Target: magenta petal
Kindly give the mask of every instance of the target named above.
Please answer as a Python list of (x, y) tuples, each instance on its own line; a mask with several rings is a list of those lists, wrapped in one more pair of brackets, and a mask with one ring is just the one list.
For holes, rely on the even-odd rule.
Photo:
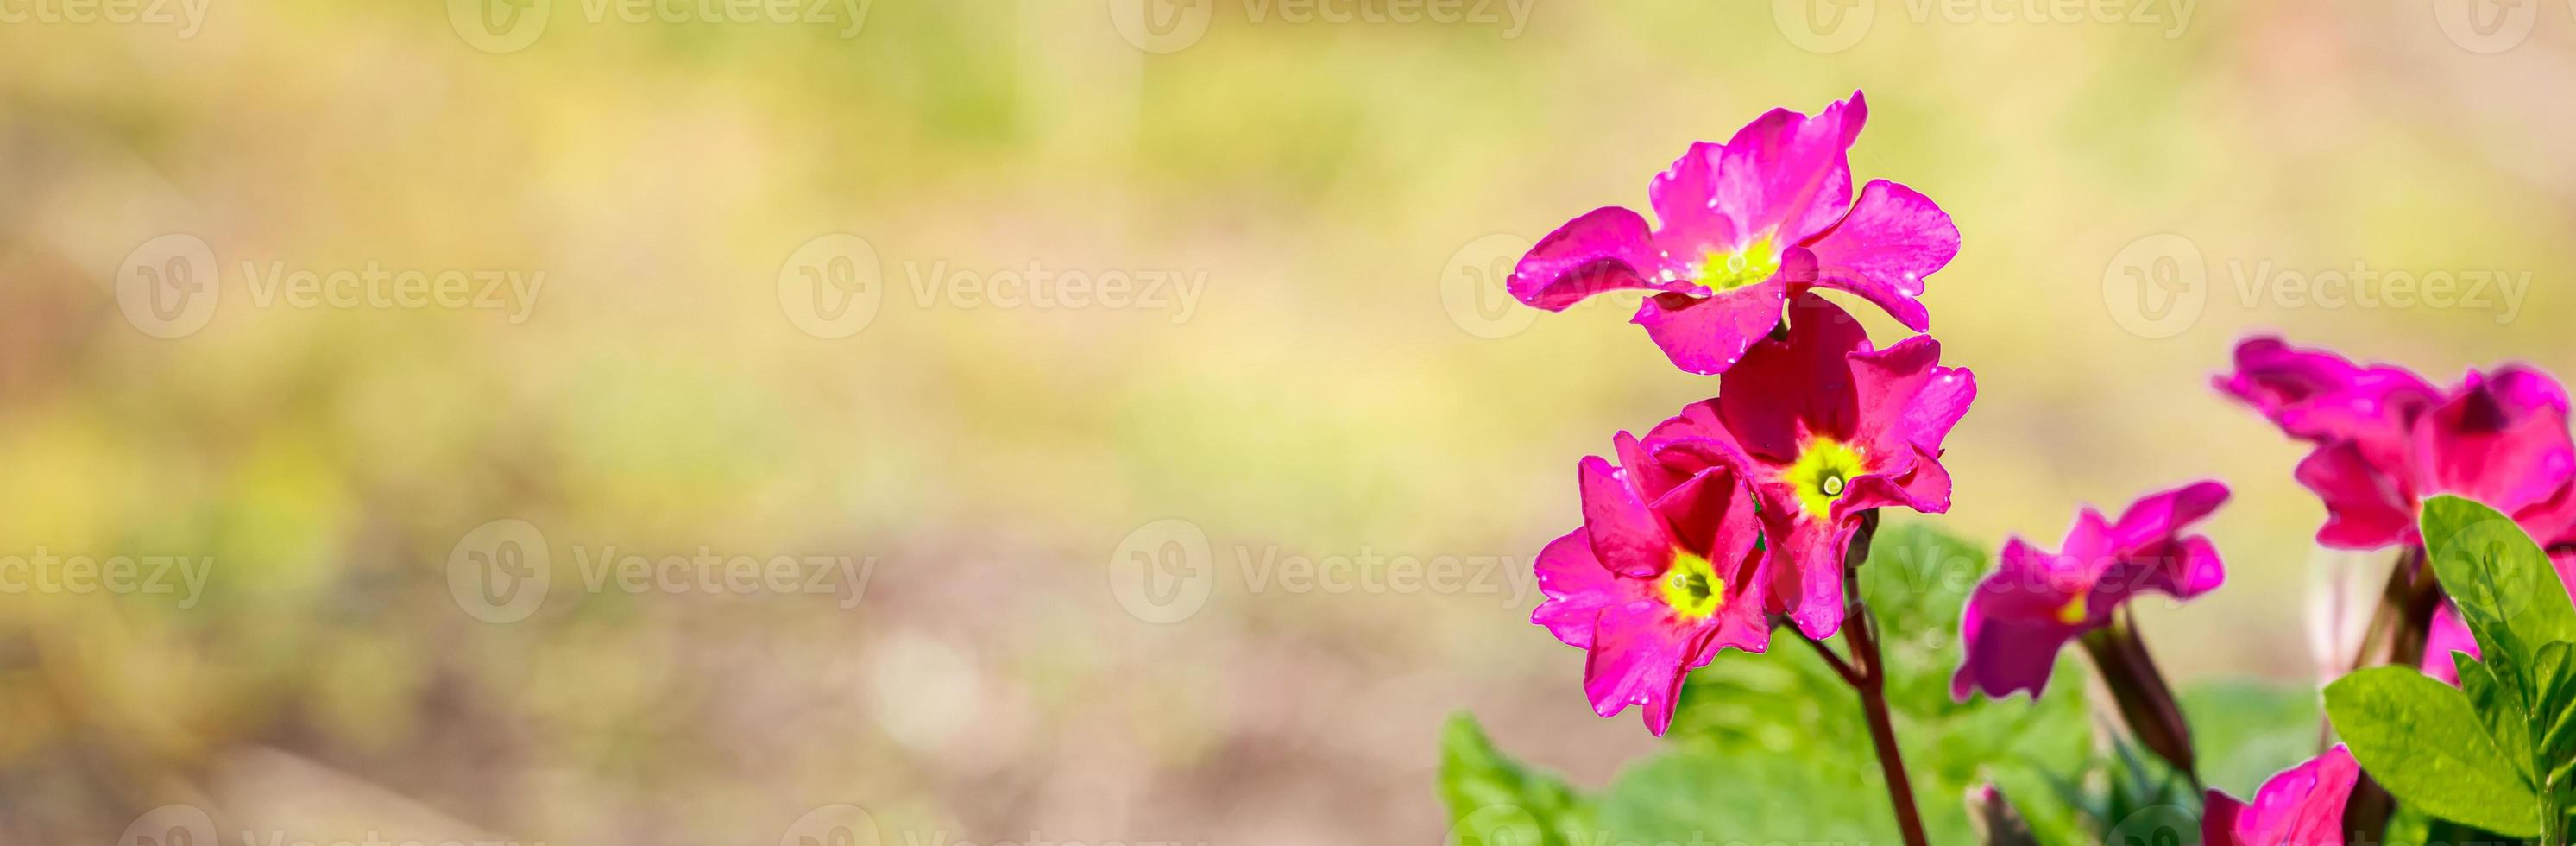
[[(1930, 420), (1915, 421), (1913, 410), (1936, 374), (1941, 349), (1938, 340), (1918, 334), (1882, 350), (1848, 353), (1846, 366), (1854, 398), (1856, 417), (1863, 427), (1871, 429), (1861, 447), (1868, 452), (1893, 451), (1917, 444), (1911, 423), (1919, 422), (1938, 426), (1943, 433), (1956, 418), (1938, 419), (1946, 412), (1964, 413), (1964, 406), (1927, 414)], [(1938, 448), (1939, 438), (1934, 437), (1931, 446)], [(1894, 425), (1869, 426), (1883, 421)]]
[(1845, 311), (1813, 293), (1793, 297), (1788, 307), (1792, 327), (1788, 339), (1765, 339), (1754, 344), (1742, 361), (1723, 375), (1716, 407), (1722, 425), (1745, 451), (1758, 458), (1784, 463), (1795, 459), (1801, 435), (1812, 433), (1849, 441), (1860, 424), (1849, 354), (1871, 350), (1865, 330)]
[(1980, 615), (1973, 596), (1961, 626), (1964, 660), (1951, 681), (1954, 700), (1966, 701), (1973, 692), (2000, 699), (2026, 690), (2034, 700), (2044, 693), (2060, 650), (2082, 630), (2046, 619), (2018, 618)]
[[(2015, 537), (2003, 548), (1997, 569), (1979, 583), (1963, 609), (1961, 636), (1963, 660), (1951, 683), (1954, 698), (1964, 701), (1974, 691), (1999, 699), (2018, 691), (2029, 691), (2034, 699), (2044, 691), (2059, 650), (2085, 627), (2061, 622), (2055, 616), (2091, 582), (2084, 574), (2066, 571), (2074, 563), (2031, 546)], [(2087, 521), (2079, 520), (2079, 534)]]
[(1949, 264), (1960, 248), (1960, 234), (1948, 216), (1930, 199), (1901, 184), (1878, 179), (1865, 186), (1847, 217), (1805, 248), (1814, 255), (1818, 268), (1815, 285), (1849, 291), (1883, 308), (1909, 328), (1922, 332), (1929, 328), (1928, 313), (1917, 299), (1924, 291), (1924, 279)]
[(2409, 420), (2439, 399), (2441, 393), (2423, 379), (2401, 368), (2385, 366), (2362, 367), (2328, 351), (2293, 348), (2277, 337), (2263, 336), (2241, 341), (2235, 352), (2236, 372), (2214, 379), (2216, 387), (2255, 408), (2293, 437), (2321, 444), (2347, 439), (2362, 441), (2373, 460), (2394, 463), (2403, 450)]
[(1584, 521), (1595, 557), (1612, 572), (1638, 578), (1649, 578), (1662, 574), (1673, 559), (1673, 546), (1658, 519), (1614, 467), (1598, 456), (1587, 456), (1579, 462), (1579, 481)]
[(2426, 414), (2416, 427), (2416, 444), (2431, 491), (2458, 493), (2510, 514), (2547, 501), (2569, 486), (2576, 471), (2576, 443), (2571, 443), (2562, 395), (2545, 378), (2508, 370), (2497, 378), (2473, 383), (2457, 396)]
[(1949, 510), (1952, 488), (1952, 480), (1944, 465), (1932, 454), (1917, 448), (1913, 470), (1902, 482), (1900, 487), (1906, 506), (1919, 512), (1930, 514), (1945, 513)]
[(1520, 260), (1507, 285), (1511, 293), (1525, 304), (1558, 312), (1595, 294), (1618, 289), (1665, 288), (1666, 258), (1650, 237), (1645, 220), (1635, 212), (1624, 208), (1602, 207), (1573, 220), (1543, 238)]
[(1755, 342), (1767, 335), (1780, 322), (1786, 284), (1777, 279), (1704, 296), (1680, 293), (1661, 293), (1643, 301), (1631, 321), (1641, 326), (1675, 366), (1688, 372), (1704, 375), (1720, 373), (1735, 365)]
[(1656, 240), (1671, 252), (1695, 257), (1710, 251), (1732, 251), (1744, 239), (1736, 224), (1716, 209), (1715, 201), (1717, 180), (1724, 146), (1698, 141), (1667, 170), (1656, 176), (1649, 186), (1650, 204), (1657, 218)]
[(1787, 527), (1775, 522), (1772, 534), (1781, 540), (1777, 555), (1785, 556), (1791, 564), (1785, 569), (1774, 569), (1773, 585), (1791, 620), (1809, 638), (1823, 639), (1837, 632), (1845, 617), (1843, 590), (1844, 559), (1857, 525), (1852, 521), (1825, 522), (1793, 518)]
[(1713, 632), (1692, 630), (1673, 619), (1668, 607), (1649, 599), (1605, 608), (1598, 615), (1585, 672), (1585, 692), (1600, 717), (1613, 716), (1630, 704), (1645, 705), (1645, 724), (1659, 737), (1668, 726), (1680, 687), (1694, 659), (1704, 663), (1703, 650)]
[(2332, 548), (2364, 550), (2382, 548), (2411, 538), (2415, 532), (2412, 493), (2398, 488), (2395, 481), (2378, 471), (2352, 442), (2319, 447), (2298, 465), (2294, 474), (2298, 481), (2320, 497), (2328, 511), (2328, 519), (2317, 535), (2318, 543)]
[(2230, 498), (2230, 491), (2222, 482), (2202, 481), (2143, 497), (2131, 505), (2111, 527), (2112, 542), (2118, 548), (2141, 549), (2182, 531), (2213, 513)]
[(2339, 744), (2323, 754), (2270, 778), (2260, 787), (2252, 804), (2243, 804), (2214, 789), (2208, 792), (2204, 820), (2204, 842), (2210, 846), (2341, 846), (2345, 843), (2342, 816), (2361, 770), (2345, 746)]
[(1738, 231), (1749, 235), (1772, 233), (1784, 244), (1802, 243), (1843, 216), (1852, 199), (1847, 152), (1866, 119), (1866, 102), (1857, 91), (1849, 100), (1829, 105), (1813, 119), (1784, 109), (1774, 109), (1738, 131), (1725, 145), (1716, 175), (1714, 196), (1718, 210), (1737, 223)]
[(2212, 789), (2206, 792), (2203, 811), (2203, 846), (2237, 846), (2238, 842), (2233, 834), (2243, 817), (2247, 806), (2220, 790)]
[(1656, 515), (1664, 519), (1672, 537), (1684, 548), (1714, 563), (1739, 562), (1754, 551), (1762, 536), (1754, 498), (1728, 469), (1709, 469), (1701, 472), (1669, 491), (1652, 506)]
[(2270, 416), (2282, 407), (2347, 388), (2361, 369), (2331, 352), (2296, 349), (2277, 336), (2256, 336), (2241, 341), (2234, 352), (2236, 371), (2213, 380), (2216, 387)]
[(1617, 579), (1594, 558), (1586, 530), (1578, 528), (1544, 546), (1535, 564), (1536, 584), (1544, 599), (1532, 613), (1531, 622), (1545, 627), (1561, 642), (1580, 648), (1590, 648), (1595, 619), (1601, 608), (1637, 599), (1641, 594), (1630, 584)]
[(2467, 627), (2452, 603), (2446, 599), (2438, 607), (2431, 621), (2420, 666), (2422, 673), (2454, 686), (2459, 686), (2458, 667), (2452, 653), (2464, 653), (2474, 660), (2483, 657), (2472, 633)]
[(1930, 454), (1938, 455), (1949, 432), (1969, 409), (1977, 394), (1974, 372), (1964, 367), (1934, 367), (1913, 402), (1895, 424), (1897, 428), (1907, 432), (1915, 445)]

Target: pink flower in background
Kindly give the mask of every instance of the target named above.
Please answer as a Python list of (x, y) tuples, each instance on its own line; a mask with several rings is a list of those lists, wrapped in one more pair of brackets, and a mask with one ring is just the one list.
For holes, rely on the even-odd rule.
[(1532, 306), (1558, 312), (1595, 294), (1622, 289), (1655, 290), (1632, 317), (1678, 368), (1703, 375), (1723, 371), (1780, 322), (1783, 303), (1814, 286), (1845, 290), (1876, 304), (1916, 332), (1928, 329), (1928, 313), (1918, 301), (1925, 277), (1945, 266), (1959, 251), (1959, 233), (1946, 214), (1928, 198), (1898, 183), (1875, 179), (1853, 199), (1847, 152), (1866, 119), (1866, 102), (1857, 91), (1849, 100), (1831, 104), (1813, 118), (1777, 108), (1741, 129), (1724, 145), (1699, 142), (1649, 185), (1649, 200), (1658, 222), (1652, 229), (1640, 213), (1623, 207), (1603, 207), (1574, 219), (1542, 239), (1521, 259), (1508, 284), (1515, 297)]
[[(2459, 684), (2457, 664), (2452, 656), (2454, 652), (2466, 653), (2471, 659), (2480, 659), (2482, 654), (2473, 634), (2459, 615), (2454, 604), (2446, 598), (2438, 608), (2430, 624), (2420, 670), (2427, 675), (2455, 686)], [(2576, 600), (2576, 550), (2560, 550), (2551, 552), (2551, 559), (2563, 587), (2569, 591), (2571, 600)]]
[(1852, 316), (1810, 292), (1791, 301), (1793, 318), (1787, 338), (1765, 338), (1722, 376), (1719, 397), (1690, 406), (1649, 433), (1649, 445), (1673, 462), (1737, 468), (1761, 500), (1764, 531), (1776, 557), (1772, 601), (1810, 637), (1824, 638), (1838, 630), (1844, 615), (1843, 581), (1846, 550), (1866, 511), (1891, 505), (1938, 514), (1950, 507), (1951, 477), (1939, 461), (1944, 438), (1974, 400), (1976, 388), (1971, 371), (1938, 365), (1940, 343), (1928, 336), (1914, 336), (1884, 350), (1875, 350)]
[(1764, 594), (1769, 577), (1754, 500), (1733, 470), (1722, 467), (1668, 465), (1648, 453), (1624, 431), (1614, 440), (1622, 468), (1590, 455), (1578, 465), (1584, 525), (1548, 544), (1537, 559), (1537, 584), (1545, 598), (1531, 617), (1565, 643), (1588, 650), (1584, 686), (1597, 714), (1608, 718), (1632, 704), (1644, 705), (1644, 723), (1659, 737), (1670, 724), (1683, 680), (1690, 670), (1707, 664), (1724, 647), (1762, 653), (1769, 641)]
[(2345, 746), (2339, 744), (2321, 755), (2270, 778), (2259, 789), (2252, 804), (2246, 804), (2219, 790), (2207, 791), (2204, 806), (2204, 843), (2208, 846), (2343, 846), (2343, 814), (2360, 770)]
[(2218, 587), (2226, 577), (2221, 559), (2207, 537), (2182, 534), (2186, 528), (2211, 514), (2230, 497), (2226, 485), (2204, 481), (2140, 498), (2113, 522), (2092, 508), (2081, 509), (2060, 553), (2051, 553), (2012, 537), (2001, 554), (1999, 567), (1977, 586), (1964, 607), (1961, 631), (1964, 659), (1953, 679), (1953, 696), (1964, 701), (1973, 690), (1998, 698), (2026, 690), (2035, 698), (2043, 692), (2060, 649), (2070, 640), (2110, 624), (2114, 611), (2140, 593), (2151, 591), (2187, 601)]
[(2512, 515), (2536, 537), (2552, 539), (2576, 523), (2576, 446), (2568, 435), (2568, 396), (2552, 377), (2513, 364), (2485, 373), (2472, 371), (2447, 394), (2405, 370), (2386, 366), (2360, 367), (2328, 352), (2292, 349), (2276, 338), (2258, 337), (2239, 344), (2236, 372), (2216, 379), (2217, 388), (2251, 405), (2293, 437), (2318, 445), (2297, 468), (2296, 477), (2324, 501), (2330, 516), (2316, 537), (2321, 544), (2344, 549), (2372, 549), (2401, 544), (2421, 544), (2415, 521), (2422, 498), (2455, 493)]

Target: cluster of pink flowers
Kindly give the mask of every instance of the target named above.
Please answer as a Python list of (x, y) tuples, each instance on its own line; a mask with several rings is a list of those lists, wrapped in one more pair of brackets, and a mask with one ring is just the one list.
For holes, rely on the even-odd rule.
[[(1847, 155), (1868, 115), (1859, 93), (1812, 116), (1773, 109), (1721, 144), (1697, 143), (1647, 187), (1654, 223), (1629, 208), (1599, 208), (1560, 226), (1521, 258), (1508, 287), (1525, 304), (1552, 311), (1615, 290), (1646, 292), (1632, 319), (1680, 370), (1718, 376), (1717, 394), (1636, 435), (1616, 433), (1611, 455), (1577, 462), (1582, 524), (1545, 546), (1535, 565), (1543, 600), (1531, 620), (1587, 654), (1582, 687), (1604, 718), (1637, 704), (1654, 734), (1669, 727), (1685, 677), (1729, 648), (1760, 654), (1781, 626), (1823, 647), (1861, 607), (1847, 577), (1881, 507), (1947, 512), (1952, 488), (1942, 443), (1977, 395), (1972, 373), (1940, 362), (1941, 343), (1924, 333), (1878, 348), (1851, 315), (1817, 293), (1835, 289), (1880, 308), (1916, 334), (1929, 331), (1924, 282), (1957, 255), (1960, 234), (1936, 203), (1902, 184), (1874, 179), (1854, 194)], [(2514, 516), (2576, 584), (2576, 457), (2566, 392), (2548, 375), (2515, 365), (2470, 374), (2446, 391), (2399, 367), (2361, 365), (2261, 336), (2242, 343), (2216, 386), (2314, 449), (2294, 473), (2327, 507), (2318, 542), (2341, 549), (2408, 548), (2421, 568), (2418, 506), (2436, 494), (2460, 494)], [(1954, 697), (2040, 695), (2064, 646), (2082, 642), (2139, 740), (2187, 773), (2193, 769), (2188, 729), (2126, 615), (2127, 603), (2150, 594), (2185, 602), (2222, 586), (2227, 573), (2213, 542), (2188, 530), (2230, 498), (2225, 484), (2202, 480), (2140, 498), (2114, 518), (2084, 507), (2056, 552), (2013, 538), (1965, 605)], [(2250, 805), (2210, 790), (2203, 834), (2211, 844), (2341, 843), (2345, 807), (2360, 774), (2352, 756), (2339, 746), (2265, 783)], [(2477, 647), (2447, 606), (2423, 633), (2425, 671), (2451, 679), (2452, 653)], [(1870, 672), (1836, 665), (1859, 688)]]
[(1659, 227), (1626, 208), (1604, 208), (1577, 218), (1540, 241), (1517, 266), (1509, 286), (1524, 303), (1554, 311), (1610, 289), (1652, 289), (1634, 317), (1680, 369), (1720, 374), (1718, 397), (1694, 404), (1637, 438), (1623, 431), (1613, 440), (1618, 464), (1588, 456), (1578, 466), (1583, 525), (1545, 547), (1536, 566), (1544, 601), (1532, 617), (1566, 643), (1588, 650), (1584, 690), (1603, 717), (1636, 703), (1655, 734), (1668, 727), (1683, 678), (1727, 647), (1759, 653), (1768, 647), (1772, 614), (1784, 614), (1808, 638), (1831, 637), (1843, 623), (1845, 552), (1869, 511), (1891, 505), (1937, 514), (1949, 508), (1950, 476), (1940, 462), (1942, 440), (1975, 398), (1973, 374), (1939, 364), (1939, 342), (1919, 335), (1878, 350), (1852, 316), (1812, 292), (1821, 286), (1856, 293), (1918, 329), (1929, 324), (1918, 296), (1925, 276), (1947, 264), (1958, 248), (1957, 230), (1929, 199), (1896, 183), (1874, 180), (1853, 200), (1847, 153), (1867, 114), (1858, 93), (1812, 117), (1774, 109), (1721, 145), (1698, 143), (1648, 187)]

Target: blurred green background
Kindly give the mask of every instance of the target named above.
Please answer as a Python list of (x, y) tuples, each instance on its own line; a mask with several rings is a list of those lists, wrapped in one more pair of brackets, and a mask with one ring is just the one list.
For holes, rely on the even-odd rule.
[[(2206, 387), (2237, 337), (2266, 329), (2447, 378), (2507, 358), (2569, 372), (2575, 115), (2576, 9), (2553, 3), (1984, 4), (1897, 0), (1593, 4), (1100, 0), (856, 3), (705, 20), (709, 4), (182, 2), (117, 9), (4, 0), (0, 50), (0, 556), (208, 560), (201, 593), (29, 588), (0, 593), (0, 841), (110, 843), (154, 807), (198, 808), (226, 834), (689, 844), (792, 842), (827, 805), (863, 807), (887, 841), (1429, 842), (1445, 823), (1431, 788), (1442, 716), (1472, 708), (1502, 745), (1590, 785), (1653, 746), (1632, 715), (1595, 719), (1580, 694), (1581, 655), (1528, 624), (1527, 558), (1575, 522), (1573, 462), (1715, 390), (1670, 368), (1616, 305), (1545, 315), (1504, 308), (1491, 271), (1559, 222), (1598, 205), (1643, 206), (1645, 183), (1695, 139), (1721, 140), (1771, 106), (1809, 111), (1863, 88), (1873, 110), (1852, 169), (1918, 187), (1955, 216), (1966, 246), (1925, 295), (1949, 361), (1977, 371), (1983, 394), (1949, 444), (1957, 507), (1931, 522), (1992, 547), (2014, 532), (2053, 547), (2076, 508), (2203, 476), (2233, 483), (2239, 498), (2209, 526), (2233, 568), (2229, 587), (2187, 608), (2149, 608), (2149, 636), (2178, 675), (2313, 680), (2336, 590), (2374, 591), (2378, 561), (2314, 548), (2321, 509), (2289, 476), (2300, 450)], [(846, 591), (622, 588), (586, 563), (700, 554), (842, 561)], [(522, 620), (474, 602), (477, 529), (500, 519), (539, 531), (551, 586)], [(468, 279), (473, 298), (299, 302), (270, 281), (375, 267)], [(2283, 277), (2355, 270), (2464, 279), (2449, 300), (2322, 299)], [(1128, 296), (1035, 302), (1030, 271), (1129, 280)], [(1300, 560), (1344, 577), (1397, 570), (1458, 561), (1457, 579), (1300, 579)], [(473, 279), (543, 276), (521, 300)]]

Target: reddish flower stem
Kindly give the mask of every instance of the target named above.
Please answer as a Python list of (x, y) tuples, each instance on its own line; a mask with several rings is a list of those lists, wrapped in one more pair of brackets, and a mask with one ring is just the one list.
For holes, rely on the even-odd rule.
[(1859, 593), (1855, 570), (1868, 558), (1872, 538), (1879, 522), (1875, 511), (1864, 512), (1861, 525), (1846, 550), (1845, 563), (1846, 615), (1842, 629), (1852, 654), (1848, 661), (1819, 640), (1799, 634), (1859, 696), (1898, 825), (1907, 846), (1928, 846), (1928, 840), (1914, 798), (1914, 793), (1895, 734), (1884, 692), (1886, 676), (1885, 664), (1875, 631), (1875, 620)]
[(1915, 801), (1909, 777), (1898, 746), (1884, 692), (1885, 673), (1883, 661), (1874, 632), (1874, 621), (1865, 604), (1854, 594), (1850, 600), (1845, 629), (1860, 667), (1859, 683), (1854, 686), (1860, 696), (1878, 758), (1904, 841), (1909, 846), (1929, 846)]

